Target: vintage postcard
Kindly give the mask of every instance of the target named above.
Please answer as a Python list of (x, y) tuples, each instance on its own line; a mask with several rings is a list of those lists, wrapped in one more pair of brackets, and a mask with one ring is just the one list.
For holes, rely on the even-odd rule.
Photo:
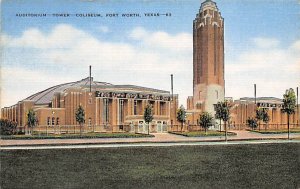
[(1, 74), (0, 104), (1, 108), (1, 177), (1, 188), (175, 188), (300, 188), (299, 173), (299, 146), (300, 132), (298, 98), (300, 82), (300, 3), (296, 0), (117, 0), (1, 0), (1, 52), (0, 56)]

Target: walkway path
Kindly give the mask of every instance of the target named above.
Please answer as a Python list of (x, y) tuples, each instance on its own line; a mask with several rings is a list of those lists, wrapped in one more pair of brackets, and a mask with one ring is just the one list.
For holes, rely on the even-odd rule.
[[(25, 146), (48, 145), (71, 145), (78, 144), (76, 145), (83, 144), (115, 144), (115, 143), (119, 144), (130, 143), (173, 143), (178, 142), (176, 143), (189, 142), (220, 142), (224, 141), (224, 137), (188, 137), (166, 133), (152, 133), (156, 137), (146, 138), (104, 138), (82, 139), (43, 139), (21, 140), (0, 140), (1, 147), (8, 146)], [(263, 134), (255, 133), (247, 131), (233, 131), (238, 134), (235, 136), (228, 136), (229, 141), (254, 140), (260, 140), (281, 139), (286, 139), (288, 134)], [(298, 134), (290, 134), (291, 138), (296, 138), (294, 137), (300, 138), (300, 133)]]
[(205, 146), (212, 145), (228, 145), (255, 144), (276, 143), (299, 143), (300, 145), (300, 140), (279, 140), (273, 139), (275, 140), (262, 140), (240, 141), (231, 141), (227, 142), (223, 141), (215, 142), (196, 142), (198, 141), (192, 142), (167, 142), (169, 143), (164, 142), (164, 143), (159, 142), (137, 143), (128, 143), (100, 144), (85, 144), (71, 145), (73, 144), (65, 145), (58, 145), (60, 144), (53, 146), (46, 145), (18, 146), (5, 146), (0, 148), (2, 150), (18, 150), (23, 149), (27, 150), (38, 149), (75, 149), (96, 148), (112, 148), (119, 147), (117, 148), (124, 147), (155, 147), (160, 146), (158, 147), (177, 146), (196, 146), (201, 145)]

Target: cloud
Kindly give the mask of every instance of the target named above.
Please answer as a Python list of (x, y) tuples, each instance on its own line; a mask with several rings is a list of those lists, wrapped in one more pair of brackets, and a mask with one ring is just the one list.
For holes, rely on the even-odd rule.
[(1, 99), (1, 105), (5, 106), (12, 105), (16, 103), (21, 100), (22, 100), (35, 93), (58, 84), (74, 81), (75, 77), (63, 75), (56, 75), (53, 77), (52, 73), (42, 72), (35, 70), (18, 67), (10, 66), (1, 66), (2, 76), (1, 82), (4, 84), (0, 86), (2, 90)]
[[(120, 42), (114, 42), (97, 38), (88, 32), (66, 24), (60, 24), (45, 32), (33, 27), (28, 29), (19, 36), (1, 35), (1, 43), (4, 49), (2, 77), (4, 82), (2, 86), (3, 96), (2, 101), (4, 106), (10, 105), (34, 93), (60, 83), (79, 80), (88, 76), (88, 65), (92, 65), (92, 73), (95, 80), (118, 84), (130, 84), (166, 90), (170, 91), (170, 74), (174, 74), (174, 93), (179, 94), (180, 104), (185, 104), (187, 96), (192, 95), (193, 68), (192, 63), (193, 59), (192, 48), (192, 35), (188, 33), (181, 33), (171, 34), (164, 31), (150, 31), (140, 27), (127, 31), (127, 38)], [(280, 40), (258, 37), (253, 39), (248, 50), (241, 50), (239, 54), (225, 55), (225, 63), (226, 96), (231, 96), (236, 99), (245, 96), (253, 96), (253, 84), (257, 83), (258, 96), (270, 96), (281, 97), (285, 89), (298, 86), (300, 79), (300, 39), (286, 47), (280, 47)]]
[(139, 27), (133, 29), (129, 35), (130, 38), (141, 42), (149, 48), (159, 48), (174, 51), (186, 51), (190, 52), (192, 49), (192, 35), (188, 33), (180, 33), (175, 35), (171, 35), (165, 32), (161, 31), (151, 32), (147, 31), (143, 28)]
[(108, 27), (106, 26), (100, 26), (99, 29), (100, 32), (104, 33), (108, 33), (110, 31)]
[[(281, 47), (277, 45), (281, 42), (275, 39), (256, 38), (253, 40), (259, 39), (260, 42), (266, 42), (265, 45), (260, 44), (256, 44), (246, 51), (243, 51), (232, 59), (226, 60), (225, 66), (226, 84), (227, 89), (226, 92), (228, 96), (232, 96), (235, 98), (239, 98), (245, 96), (253, 96), (253, 83), (257, 84), (258, 88), (258, 96), (273, 96), (282, 98), (282, 95), (287, 88), (299, 86), (300, 76), (300, 47), (299, 49), (300, 40), (294, 42), (287, 47)], [(265, 48), (267, 43), (270, 43), (269, 48)]]
[(278, 46), (279, 44), (279, 40), (272, 38), (268, 38), (256, 37), (258, 38), (254, 38), (253, 41), (256, 46), (260, 48), (273, 48)]
[[(170, 74), (174, 74), (174, 81), (176, 77), (190, 78), (191, 81), (192, 52), (180, 47), (180, 43), (184, 44), (188, 34), (183, 33), (172, 35), (162, 31), (156, 32), (152, 32), (142, 29), (140, 30), (152, 36), (151, 41), (145, 43), (145, 36), (136, 36), (136, 40), (132, 40), (132, 36), (127, 38), (131, 39), (127, 42), (113, 42), (96, 38), (85, 31), (76, 28), (70, 25), (62, 24), (55, 26), (51, 31), (44, 32), (36, 28), (30, 28), (17, 37), (6, 35), (1, 35), (5, 42), (6, 56), (11, 57), (16, 56), (16, 49), (20, 49), (23, 54), (19, 52), (17, 61), (7, 58), (3, 63), (8, 67), (16, 64), (23, 68), (23, 71), (18, 71), (20, 75), (17, 76), (17, 72), (10, 71), (11, 77), (16, 77), (15, 81), (23, 84), (18, 87), (31, 89), (32, 93), (36, 88), (29, 81), (23, 80), (20, 77), (25, 77), (36, 82), (36, 77), (47, 78), (48, 83), (38, 79), (41, 83), (39, 84), (40, 90), (58, 83), (51, 78), (56, 77), (63, 83), (63, 77), (70, 77), (78, 80), (86, 76), (88, 65), (92, 65), (92, 70), (95, 80), (118, 84), (131, 84), (160, 89), (169, 90)], [(183, 94), (180, 98), (183, 104), (185, 101), (185, 96), (191, 95), (192, 89), (192, 81), (182, 87), (178, 87), (173, 92)], [(6, 96), (10, 96), (16, 89), (4, 87), (4, 92)], [(5, 80), (5, 86), (9, 86), (13, 81)], [(38, 69), (35, 74), (29, 71), (34, 69)], [(128, 32), (132, 34), (138, 30), (134, 29)], [(21, 57), (30, 55), (30, 60)], [(167, 45), (159, 41), (163, 40), (169, 44)], [(172, 44), (176, 41), (178, 48)], [(15, 102), (22, 99), (13, 98)], [(177, 83), (182, 83), (183, 78)], [(31, 62), (35, 62), (35, 68)], [(27, 77), (32, 74), (32, 77)]]

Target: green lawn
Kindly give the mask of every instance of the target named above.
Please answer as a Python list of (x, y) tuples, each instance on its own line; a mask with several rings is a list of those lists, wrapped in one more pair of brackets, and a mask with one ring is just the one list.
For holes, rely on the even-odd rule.
[(154, 135), (141, 134), (135, 133), (85, 133), (80, 136), (80, 134), (51, 134), (45, 135), (47, 134), (35, 135), (19, 135), (5, 136), (1, 136), (1, 139), (67, 139), (86, 138), (133, 138), (150, 137), (154, 137)]
[[(198, 137), (215, 136), (225, 136), (225, 132), (213, 131), (207, 131), (207, 133), (204, 132), (206, 131), (196, 131), (192, 132), (168, 132), (172, 134), (180, 135), (188, 137)], [(228, 136), (232, 136), (237, 134), (233, 132), (227, 132)]]
[(112, 148), (77, 149), (30, 150), (1, 150), (1, 188), (115, 188), (234, 188), (300, 188), (300, 174), (299, 155), (300, 147), (299, 143), (286, 143), (284, 144), (257, 144), (206, 146), (184, 146), (162, 147), (134, 147)]

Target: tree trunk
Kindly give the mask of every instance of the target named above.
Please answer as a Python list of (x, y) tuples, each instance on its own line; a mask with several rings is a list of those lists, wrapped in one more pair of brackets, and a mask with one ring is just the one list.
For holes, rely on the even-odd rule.
[(287, 117), (288, 121), (287, 119), (288, 129), (288, 141), (290, 138), (290, 130), (289, 117), (290, 117), (288, 113), (287, 112)]
[(260, 130), (260, 120), (259, 122), (259, 132)]
[(183, 129), (183, 122), (181, 122), (181, 133)]
[(267, 129), (267, 123), (265, 123), (265, 132)]
[(220, 133), (222, 131), (221, 124), (221, 118), (220, 121)]
[(80, 136), (82, 136), (82, 124), (80, 124)]
[(224, 122), (225, 132), (225, 140), (227, 143), (227, 128), (226, 121)]
[(148, 124), (148, 136), (149, 134), (149, 122)]

